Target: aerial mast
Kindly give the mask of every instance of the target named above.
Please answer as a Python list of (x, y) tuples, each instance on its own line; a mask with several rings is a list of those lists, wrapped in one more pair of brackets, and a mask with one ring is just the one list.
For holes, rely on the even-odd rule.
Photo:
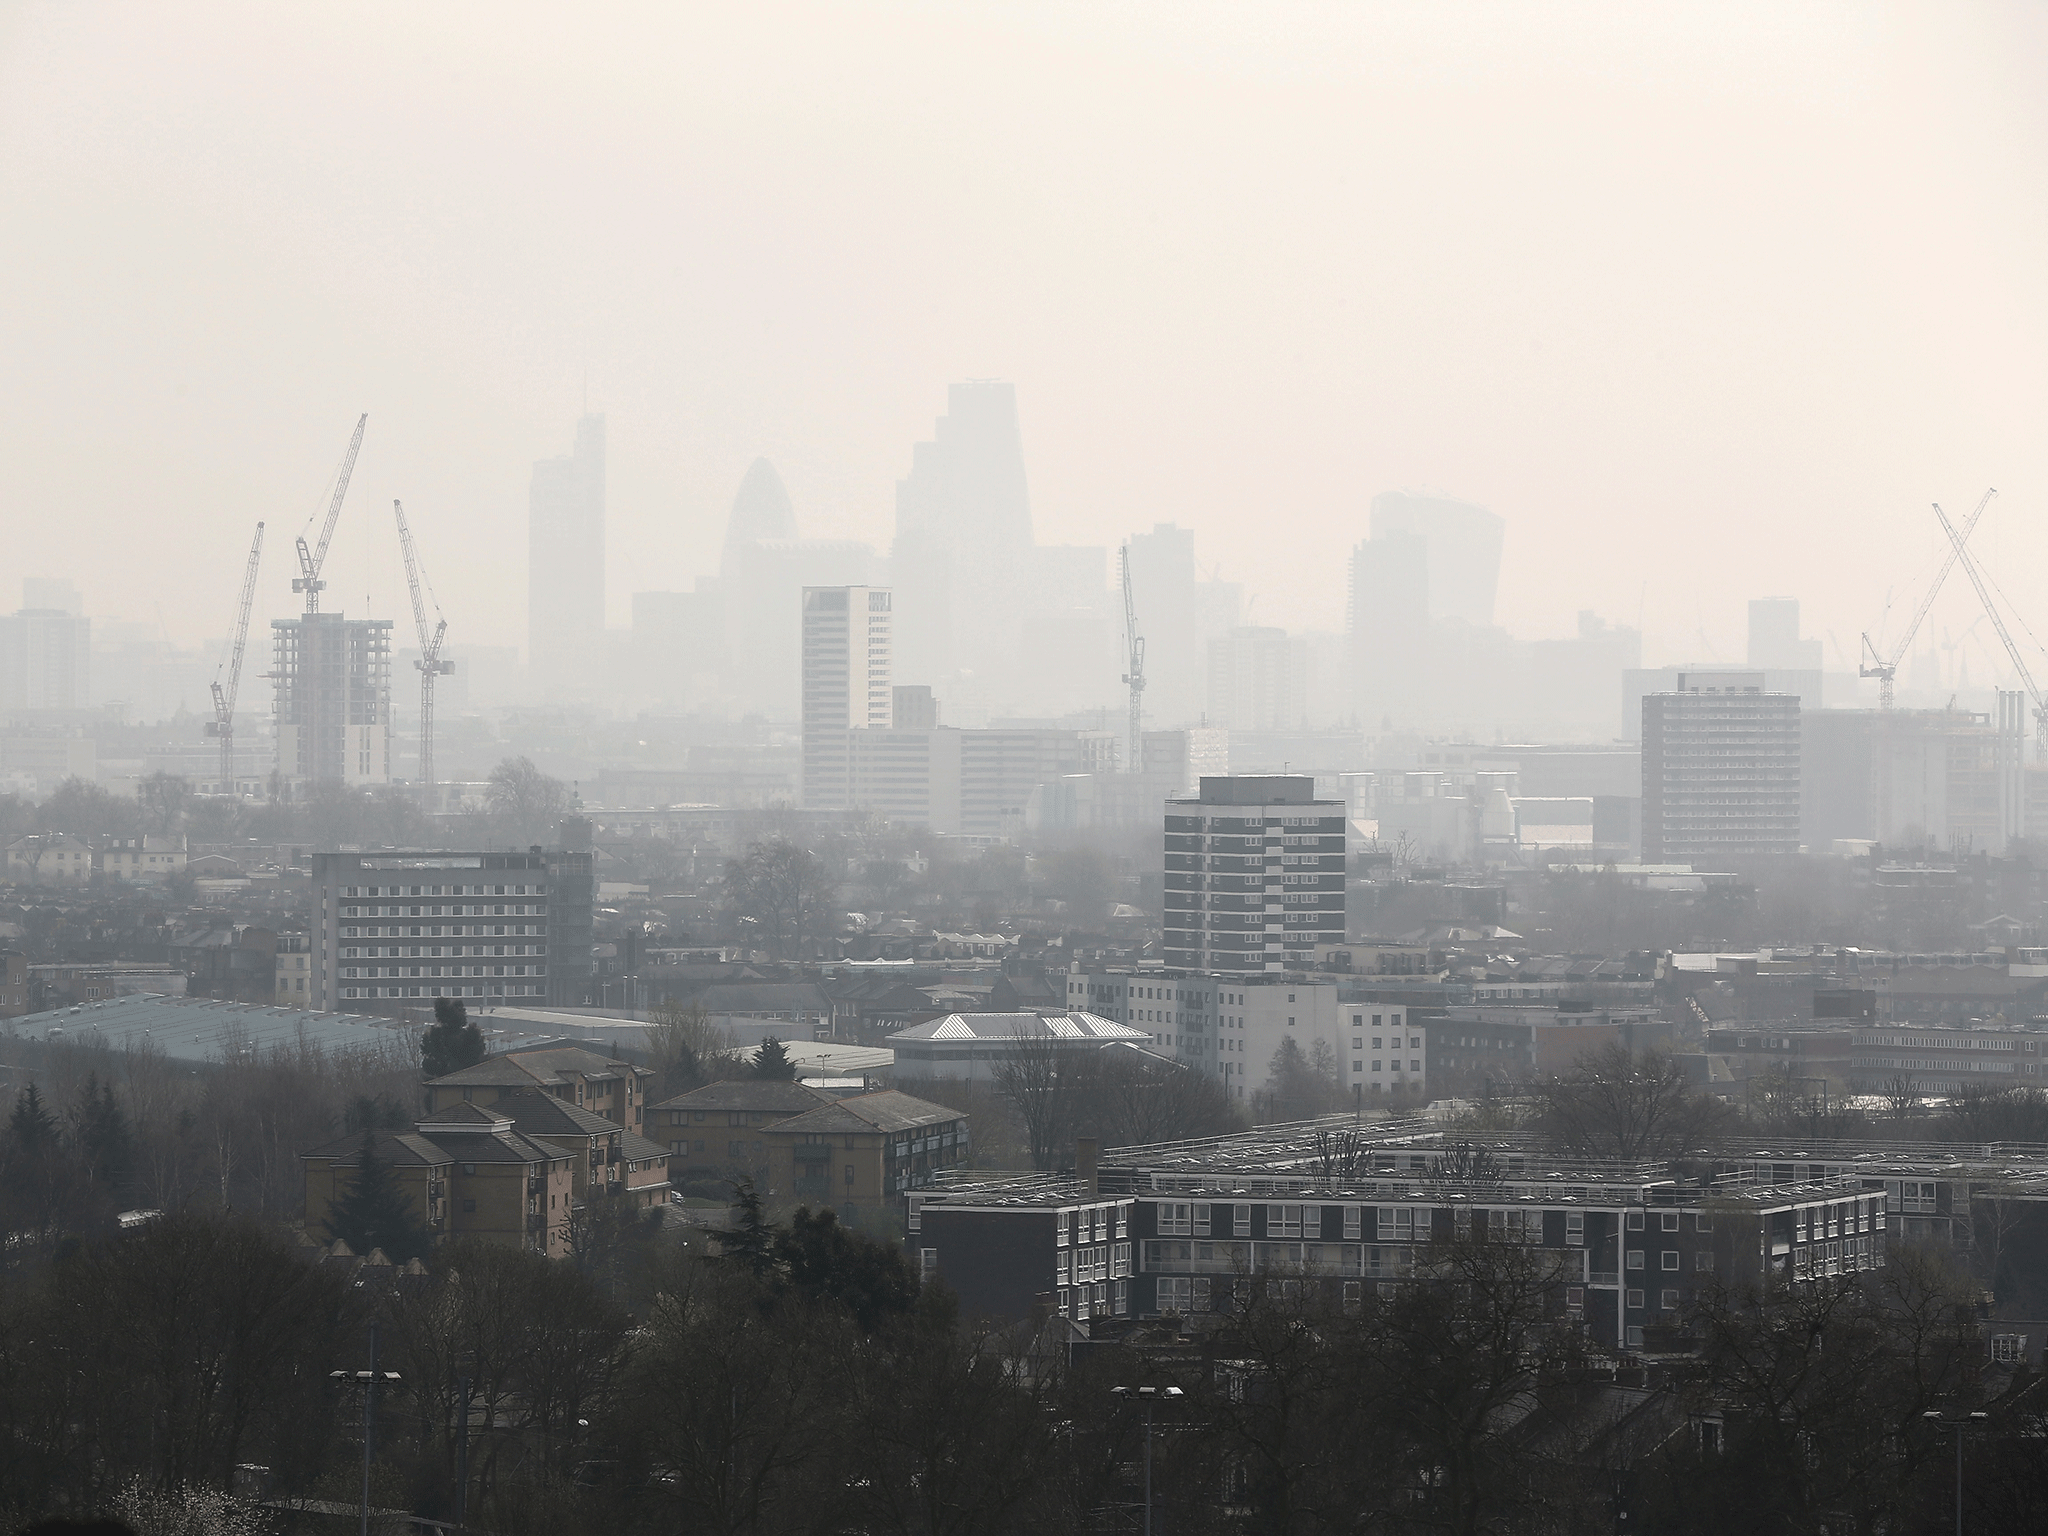
[(367, 417), (365, 412), (359, 419), (339, 471), (317, 548), (310, 550), (302, 533), (296, 541), (301, 574), (293, 582), (293, 591), (306, 593), (306, 614), (319, 612), (319, 593), (326, 584), (320, 575), (365, 432)]
[(1129, 689), (1129, 772), (1140, 773), (1143, 769), (1142, 720), (1142, 697), (1145, 684), (1144, 666), (1145, 640), (1138, 634), (1128, 543), (1119, 550), (1119, 558), (1128, 654), (1128, 669), (1122, 679)]
[(235, 795), (233, 728), (234, 710), (265, 529), (264, 522), (258, 521), (246, 565), (237, 619), (232, 638), (230, 656), (222, 663), (227, 675), (225, 689), (218, 672), (211, 688), (216, 718), (207, 725), (207, 732), (220, 739), (220, 771), (223, 794)]
[(421, 653), (415, 665), (421, 673), (419, 769), (422, 805), (430, 809), (434, 772), (434, 679), (453, 671), (453, 663), (439, 657), (447, 626), (435, 600), (437, 622), (430, 633), (422, 591), (422, 583), (414, 543), (400, 502), (394, 498), (393, 506)]

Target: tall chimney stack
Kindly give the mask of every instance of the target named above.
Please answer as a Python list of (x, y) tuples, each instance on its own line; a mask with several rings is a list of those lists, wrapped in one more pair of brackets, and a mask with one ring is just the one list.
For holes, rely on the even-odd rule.
[(1100, 1146), (1099, 1138), (1090, 1136), (1076, 1137), (1075, 1150), (1075, 1169), (1077, 1178), (1085, 1183), (1087, 1193), (1091, 1198), (1099, 1194), (1098, 1169)]

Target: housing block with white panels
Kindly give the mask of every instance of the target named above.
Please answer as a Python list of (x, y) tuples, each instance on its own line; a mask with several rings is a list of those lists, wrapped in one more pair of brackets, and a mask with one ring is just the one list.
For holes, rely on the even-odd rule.
[(1310, 775), (1202, 777), (1197, 798), (1167, 800), (1164, 813), (1164, 959), (1193, 971), (1245, 975), (1305, 968), (1313, 961), (1317, 946), (1344, 943), (1348, 819), (1342, 799), (1316, 799)]

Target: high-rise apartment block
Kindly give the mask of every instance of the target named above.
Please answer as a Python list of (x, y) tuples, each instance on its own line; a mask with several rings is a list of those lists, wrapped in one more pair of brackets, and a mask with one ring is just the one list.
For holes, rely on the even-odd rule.
[(806, 807), (817, 809), (847, 808), (853, 804), (850, 731), (891, 726), (892, 592), (884, 587), (805, 587), (802, 596), (802, 795)]
[(66, 609), (30, 605), (12, 615), (0, 616), (0, 711), (84, 710), (89, 704), (90, 621)]
[(308, 1006), (329, 1011), (392, 1013), (429, 1006), (436, 997), (460, 998), (479, 1005), (574, 1006), (585, 1004), (592, 974), (593, 884), (591, 852), (586, 847), (515, 852), (322, 853), (314, 855), (312, 959)]
[(1167, 801), (1165, 811), (1163, 960), (1169, 966), (1227, 975), (1303, 968), (1313, 960), (1317, 944), (1338, 945), (1345, 941), (1347, 824), (1344, 801), (1315, 799), (1313, 778), (1305, 776), (1203, 777), (1197, 799)]
[(586, 414), (578, 422), (573, 453), (533, 464), (529, 500), (529, 660), (541, 675), (558, 684), (572, 679), (578, 668), (590, 666), (600, 656), (605, 620), (605, 418)]
[(1797, 853), (1800, 842), (1801, 778), (1801, 716), (1798, 696), (1766, 691), (1762, 672), (1680, 672), (1675, 691), (1646, 694), (1642, 702), (1642, 845), (1645, 862), (1704, 861)]
[(294, 619), (273, 621), (273, 675), (278, 770), (288, 784), (329, 783), (352, 785), (387, 783), (391, 778), (390, 685), (391, 620), (346, 620), (341, 613), (313, 612)]

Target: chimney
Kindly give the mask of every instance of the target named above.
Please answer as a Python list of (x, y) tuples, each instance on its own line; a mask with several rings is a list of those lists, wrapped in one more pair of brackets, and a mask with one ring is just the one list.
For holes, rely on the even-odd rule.
[(1099, 1193), (1098, 1180), (1098, 1166), (1100, 1147), (1099, 1138), (1090, 1136), (1076, 1137), (1075, 1150), (1075, 1164), (1076, 1178), (1084, 1182), (1089, 1196), (1094, 1197)]

